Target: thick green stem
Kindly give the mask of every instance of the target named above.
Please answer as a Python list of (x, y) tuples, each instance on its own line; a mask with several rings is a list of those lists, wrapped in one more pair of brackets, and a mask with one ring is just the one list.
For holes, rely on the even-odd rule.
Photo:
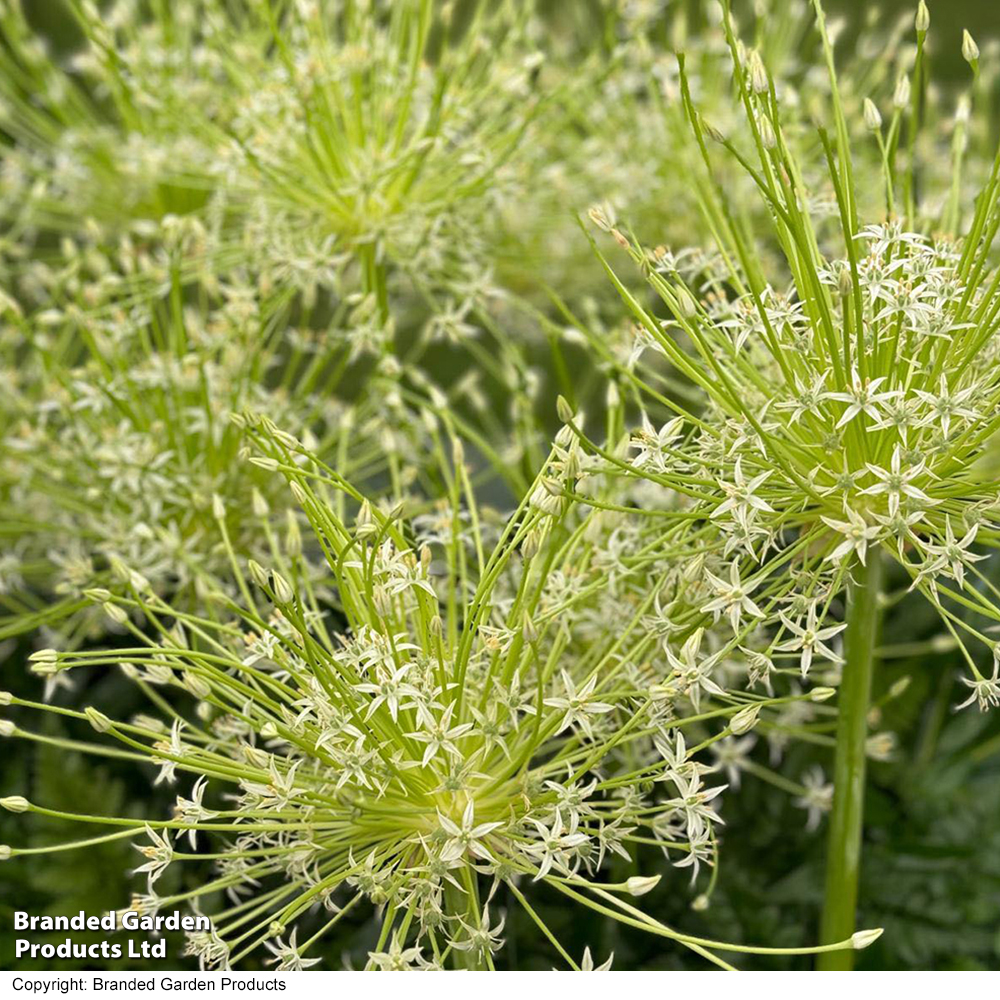
[[(869, 551), (866, 566), (856, 562), (852, 570), (853, 581), (849, 586), (843, 676), (839, 691), (834, 777), (835, 787), (830, 823), (821, 942), (825, 944), (848, 939), (855, 930), (861, 848), (866, 761), (867, 718), (871, 692), (875, 647), (880, 616), (878, 601), (882, 576), (882, 561), (880, 551)], [(846, 950), (821, 954), (816, 965), (819, 970), (851, 970), (853, 963), (853, 951)]]

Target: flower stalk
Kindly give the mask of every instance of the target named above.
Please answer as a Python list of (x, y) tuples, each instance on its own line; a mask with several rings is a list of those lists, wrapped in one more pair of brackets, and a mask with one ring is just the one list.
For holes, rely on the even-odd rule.
[[(834, 772), (834, 796), (830, 822), (821, 941), (829, 943), (849, 937), (855, 929), (861, 849), (866, 768), (867, 717), (869, 708), (880, 614), (878, 601), (883, 572), (879, 550), (869, 550), (865, 563), (855, 562), (848, 590), (847, 628), (845, 632), (845, 662), (839, 695)], [(826, 971), (849, 971), (853, 964), (853, 955), (848, 951), (822, 953), (816, 967)]]

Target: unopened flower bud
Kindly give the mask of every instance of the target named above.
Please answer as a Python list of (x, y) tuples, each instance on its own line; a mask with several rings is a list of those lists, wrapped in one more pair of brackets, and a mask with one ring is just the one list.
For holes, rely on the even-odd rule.
[(365, 500), (360, 507), (355, 524), (356, 533), (359, 538), (366, 538), (376, 533), (378, 529), (374, 521), (370, 504), (368, 500)]
[(931, 639), (930, 644), (931, 650), (936, 653), (942, 653), (951, 651), (957, 648), (957, 640), (950, 634), (942, 634)]
[(770, 119), (766, 116), (762, 116), (759, 120), (759, 128), (761, 141), (765, 149), (772, 150), (777, 147), (777, 139), (772, 125)]
[(755, 50), (750, 53), (748, 64), (748, 72), (751, 88), (756, 94), (764, 94), (768, 92), (769, 88), (769, 83), (767, 73), (760, 56), (758, 52)]
[(888, 696), (890, 700), (900, 697), (908, 688), (911, 682), (911, 676), (905, 675), (893, 683), (889, 689)]
[(563, 497), (563, 485), (547, 476), (542, 478), (541, 484), (547, 493), (554, 498)]
[(628, 892), (633, 896), (641, 896), (646, 894), (654, 889), (661, 879), (660, 875), (646, 877), (640, 876), (635, 876), (628, 878), (626, 884)]
[(213, 516), (216, 520), (223, 521), (226, 517), (226, 512), (225, 505), (220, 495), (215, 492), (212, 497), (212, 508)]
[(882, 123), (882, 118), (875, 104), (869, 98), (865, 98), (863, 106), (863, 114), (865, 126), (872, 132), (876, 132), (880, 130)]
[(106, 715), (92, 706), (88, 706), (85, 710), (85, 714), (92, 727), (99, 733), (107, 733), (112, 727), (112, 722)]
[(836, 689), (829, 687), (815, 687), (809, 693), (809, 700), (818, 703), (826, 701), (833, 697), (836, 693)]
[(385, 586), (377, 585), (372, 589), (372, 602), (379, 615), (385, 618), (391, 617), (394, 610), (394, 604), (393, 597)]
[(58, 659), (59, 655), (57, 650), (51, 648), (47, 648), (36, 651), (28, 657), (29, 663), (56, 663)]
[(295, 593), (289, 583), (275, 570), (272, 574), (272, 583), (276, 601), (279, 603), (288, 604), (293, 602), (295, 597)]
[(128, 621), (128, 615), (122, 608), (109, 602), (105, 602), (102, 607), (106, 615), (116, 624), (123, 625)]
[(879, 938), (883, 932), (883, 928), (876, 928), (874, 929), (864, 930), (855, 932), (851, 938), (851, 945), (853, 949), (858, 950), (866, 948)]
[(928, 31), (930, 22), (929, 12), (925, 0), (919, 0), (917, 11), (915, 18), (914, 25), (915, 29), (918, 34), (924, 34)]
[(688, 290), (683, 286), (677, 286), (676, 292), (678, 301), (678, 307), (681, 316), (686, 319), (691, 319), (697, 314), (697, 304)]
[(301, 506), (305, 506), (308, 500), (308, 496), (304, 488), (298, 482), (293, 480), (289, 485), (289, 489), (297, 503)]
[(189, 672), (185, 672), (181, 681), (183, 687), (201, 701), (209, 697), (211, 693), (211, 687), (205, 680), (195, 674)]
[(538, 630), (535, 624), (532, 620), (530, 616), (526, 613), (523, 618), (522, 625), (522, 635), (525, 641), (529, 643), (535, 642), (538, 638)]
[(6, 810), (15, 813), (22, 813), (29, 810), (30, 804), (27, 799), (22, 796), (17, 795), (0, 798), (0, 806)]
[(963, 58), (975, 68), (978, 62), (980, 52), (978, 46), (971, 35), (968, 30), (963, 30), (962, 43), (961, 49)]
[(113, 573), (121, 582), (128, 582), (129, 576), (129, 572), (128, 568), (122, 560), (115, 555), (111, 555), (109, 559), (109, 563)]
[(148, 730), (155, 733), (162, 733), (166, 732), (166, 726), (163, 721), (153, 716), (139, 713), (132, 718), (132, 724), (139, 728)]
[(0, 691), (0, 706), (7, 707), (13, 702), (13, 694), (9, 691)]
[(542, 533), (537, 530), (531, 530), (525, 537), (521, 547), (522, 556), (526, 559), (531, 559), (537, 554), (541, 547), (542, 539)]
[(266, 500), (257, 488), (253, 488), (251, 495), (251, 500), (252, 510), (255, 516), (259, 518), (266, 518), (269, 514), (270, 509)]
[(560, 394), (557, 398), (556, 404), (557, 414), (560, 420), (565, 424), (572, 422), (574, 418), (574, 410), (565, 397)]
[(893, 106), (898, 110), (905, 110), (909, 105), (911, 93), (911, 87), (909, 78), (906, 74), (902, 74), (899, 78), (897, 82), (893, 97)]
[(248, 569), (252, 578), (256, 584), (262, 588), (266, 588), (268, 584), (268, 576), (266, 571), (259, 563), (252, 559), (248, 559)]
[(691, 909), (698, 912), (702, 912), (708, 909), (710, 904), (710, 900), (707, 894), (701, 893), (691, 902)]
[(8, 845), (4, 844), (0, 844), (0, 862), (8, 860), (13, 856), (13, 849)]
[(729, 727), (733, 734), (738, 735), (744, 734), (754, 728), (757, 724), (760, 711), (760, 704), (753, 704), (740, 709), (731, 719)]
[(267, 752), (255, 747), (248, 745), (244, 745), (242, 749), (244, 756), (250, 764), (261, 769), (265, 769), (268, 767), (270, 756)]
[(702, 122), (705, 132), (712, 140), (721, 144), (726, 142), (724, 134), (708, 122), (703, 120)]

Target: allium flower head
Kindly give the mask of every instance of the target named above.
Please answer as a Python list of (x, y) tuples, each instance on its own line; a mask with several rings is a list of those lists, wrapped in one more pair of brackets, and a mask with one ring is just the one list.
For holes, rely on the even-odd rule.
[[(652, 839), (675, 865), (698, 872), (716, 859), (719, 785), (685, 742), (681, 727), (716, 721), (702, 748), (726, 737), (726, 719), (747, 717), (746, 704), (710, 678), (714, 660), (703, 660), (697, 633), (676, 658), (676, 680), (655, 691), (639, 665), (651, 649), (643, 624), (654, 599), (642, 583), (582, 577), (573, 569), (581, 555), (605, 544), (599, 509), (586, 514), (570, 503), (535, 508), (530, 492), (489, 549), (481, 536), (452, 535), (417, 557), (404, 507), (382, 510), (267, 419), (248, 414), (241, 419), (260, 453), (288, 484), (323, 549), (332, 597), (327, 599), (280, 556), (273, 571), (251, 562), (247, 594), (212, 619), (187, 612), (132, 584), (104, 601), (123, 611), (122, 626), (133, 642), (108, 654), (133, 677), (157, 677), (154, 708), (179, 702), (171, 727), (149, 716), (120, 722), (93, 708), (76, 716), (150, 763), (153, 780), (173, 780), (180, 789), (171, 819), (111, 820), (150, 841), (139, 845), (149, 892), (167, 884), (168, 870), (197, 860), (209, 840), (216, 873), (193, 890), (158, 897), (157, 908), (226, 891), (230, 901), (214, 913), (214, 931), (190, 938), (189, 948), (206, 967), (230, 967), (262, 945), (281, 969), (301, 969), (315, 963), (322, 927), (303, 942), (298, 921), (316, 904), (327, 910), (326, 925), (365, 901), (381, 914), (383, 946), (369, 954), (370, 968), (423, 967), (450, 954), (461, 964), (492, 968), (504, 942), (503, 901), (541, 920), (525, 896), (538, 881), (572, 901), (629, 923), (639, 911), (624, 899), (653, 892), (660, 876), (608, 881), (608, 860)], [(75, 671), (108, 657), (51, 651), (34, 659), (45, 673)], [(638, 926), (720, 963), (710, 945), (642, 916)], [(557, 444), (539, 477), (553, 475), (574, 449)], [(753, 715), (791, 702), (786, 698), (755, 700)], [(341, 514), (337, 497), (357, 508), (356, 519)], [(710, 697), (716, 708), (704, 716), (691, 715)], [(138, 612), (150, 626), (145, 632), (132, 621)], [(256, 907), (250, 923), (232, 917)]]

